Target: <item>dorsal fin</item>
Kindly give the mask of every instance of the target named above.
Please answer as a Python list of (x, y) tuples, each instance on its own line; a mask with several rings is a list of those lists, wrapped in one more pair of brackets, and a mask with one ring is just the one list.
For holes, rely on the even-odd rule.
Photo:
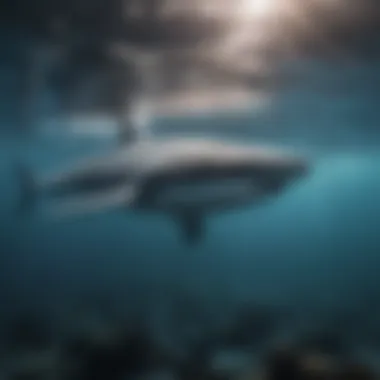
[(124, 145), (130, 144), (142, 139), (147, 140), (151, 135), (152, 113), (152, 104), (148, 100), (142, 99), (138, 99), (128, 106), (128, 109), (124, 110), (123, 114), (119, 123), (119, 134), (118, 139), (121, 144)]
[(157, 70), (157, 66), (159, 62), (159, 55), (153, 52), (149, 52), (129, 46), (128, 45), (114, 45), (111, 49), (111, 53), (131, 66), (136, 84), (135, 88), (130, 90), (124, 103), (119, 122), (119, 140), (123, 145), (132, 143), (137, 140), (150, 138), (151, 133), (151, 127), (154, 114), (154, 105), (155, 99), (160, 89), (159, 76)]

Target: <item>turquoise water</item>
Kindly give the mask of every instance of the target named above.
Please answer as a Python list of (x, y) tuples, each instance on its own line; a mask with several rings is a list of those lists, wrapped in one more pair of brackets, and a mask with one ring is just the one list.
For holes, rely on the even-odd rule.
[[(296, 330), (304, 325), (325, 326), (340, 318), (354, 320), (355, 332), (349, 322), (340, 324), (350, 345), (378, 350), (371, 336), (380, 332), (378, 321), (380, 294), (379, 286), (380, 162), (376, 139), (370, 137), (369, 129), (360, 133), (361, 139), (347, 138), (344, 143), (327, 144), (313, 144), (312, 131), (322, 137), (329, 127), (317, 129), (317, 114), (322, 125), (327, 117), (324, 112), (330, 110), (329, 122), (343, 136), (349, 130), (358, 130), (359, 124), (370, 118), (368, 110), (362, 119), (349, 118), (346, 112), (337, 112), (331, 99), (317, 99), (309, 96), (310, 104), (319, 104), (319, 111), (307, 116), (304, 97), (294, 97), (293, 104), (288, 104), (289, 123), (292, 137), (298, 128), (309, 139), (289, 140), (313, 157), (315, 167), (310, 176), (301, 181), (264, 208), (248, 208), (210, 218), (204, 241), (197, 247), (185, 247), (175, 223), (167, 217), (145, 215), (124, 211), (97, 215), (72, 223), (51, 223), (40, 215), (39, 208), (30, 217), (22, 218), (15, 212), (19, 188), (12, 171), (13, 160), (23, 157), (38, 172), (53, 171), (70, 161), (112, 148), (113, 140), (100, 138), (39, 136), (21, 141), (3, 139), (0, 166), (2, 184), (0, 198), (1, 216), (0, 247), (1, 257), (0, 276), (2, 284), (0, 294), (4, 315), (24, 305), (46, 311), (53, 318), (60, 318), (65, 311), (80, 304), (106, 303), (107, 312), (136, 315), (141, 311), (148, 315), (154, 334), (178, 348), (182, 344), (179, 331), (190, 327), (200, 330), (206, 325), (216, 325), (232, 318), (241, 305), (249, 303), (270, 305), (292, 317), (284, 321), (278, 316), (279, 329), (273, 335)], [(378, 125), (377, 113), (368, 92), (351, 94), (347, 102), (360, 109), (371, 110), (371, 126)], [(234, 116), (237, 130), (244, 131), (258, 119)], [(271, 132), (266, 141), (282, 142), (279, 133)], [(216, 130), (217, 119), (202, 121)], [(191, 299), (183, 306), (183, 299)], [(194, 316), (189, 310), (197, 309)], [(173, 319), (178, 319), (174, 328)]]
[[(49, 172), (80, 157), (109, 148), (96, 141), (56, 140), (52, 138), (45, 142), (27, 143), (28, 150), (21, 148), (22, 153), (15, 154), (16, 148), (7, 144), (8, 153), (2, 163), (4, 185), (2, 193), (3, 261), (12, 263), (14, 272), (5, 271), (12, 279), (12, 288), (26, 297), (31, 290), (48, 292), (56, 299), (67, 290), (79, 295), (84, 287), (90, 292), (97, 291), (121, 292), (126, 297), (131, 288), (155, 288), (160, 281), (191, 282), (199, 292), (210, 292), (209, 287), (222, 293), (228, 284), (238, 298), (267, 297), (281, 303), (297, 303), (297, 297), (313, 299), (335, 304), (337, 298), (349, 298), (348, 294), (360, 292), (361, 283), (375, 281), (377, 274), (374, 268), (379, 250), (378, 229), (380, 218), (380, 180), (378, 175), (379, 155), (372, 151), (353, 154), (336, 153), (317, 158), (315, 168), (311, 176), (297, 184), (267, 206), (257, 209), (253, 207), (210, 218), (205, 239), (199, 247), (185, 247), (174, 222), (166, 217), (135, 214), (125, 211), (98, 215), (72, 223), (50, 223), (41, 216), (38, 209), (27, 219), (19, 219), (11, 210), (17, 204), (18, 184), (11, 171), (12, 161), (8, 158), (22, 155), (29, 158), (33, 168), (40, 173)], [(329, 285), (328, 294), (321, 295)]]

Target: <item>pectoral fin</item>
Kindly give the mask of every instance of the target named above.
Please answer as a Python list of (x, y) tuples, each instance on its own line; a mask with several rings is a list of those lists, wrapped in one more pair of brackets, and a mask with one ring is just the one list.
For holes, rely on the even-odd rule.
[(74, 218), (83, 217), (93, 214), (105, 212), (125, 207), (134, 202), (136, 191), (135, 186), (127, 186), (129, 187), (118, 188), (114, 190), (87, 197), (76, 198), (76, 199), (63, 203), (53, 209), (52, 215), (54, 219)]
[(204, 223), (204, 219), (202, 215), (198, 213), (187, 213), (179, 215), (178, 220), (179, 225), (182, 233), (184, 242), (188, 245), (191, 246), (195, 245), (201, 241), (204, 235), (205, 229)]

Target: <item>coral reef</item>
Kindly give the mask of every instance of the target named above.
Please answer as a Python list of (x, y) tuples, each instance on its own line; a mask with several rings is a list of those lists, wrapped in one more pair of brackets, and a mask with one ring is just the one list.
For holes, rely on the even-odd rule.
[(186, 350), (187, 354), (183, 357), (171, 355), (151, 337), (143, 323), (139, 326), (131, 326), (125, 321), (107, 319), (93, 311), (81, 312), (57, 333), (48, 328), (46, 320), (33, 313), (22, 312), (8, 319), (2, 336), (1, 365), (1, 378), (23, 380), (31, 379), (52, 380), (96, 380), (100, 379), (121, 380), (128, 378), (173, 378), (183, 380), (199, 379), (206, 380), (266, 380), (368, 380), (377, 378), (375, 372), (365, 364), (341, 354), (340, 339), (335, 339), (333, 334), (322, 332), (294, 338), (292, 344), (278, 343), (265, 350), (263, 343), (276, 331), (276, 318), (271, 309), (256, 305), (245, 308), (238, 314), (228, 329), (202, 336)]

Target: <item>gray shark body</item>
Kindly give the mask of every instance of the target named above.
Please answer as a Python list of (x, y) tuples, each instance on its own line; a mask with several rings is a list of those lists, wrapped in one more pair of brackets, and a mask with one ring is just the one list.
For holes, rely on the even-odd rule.
[(33, 178), (27, 170), (23, 169), (21, 175), (24, 186), (23, 203), (25, 210), (32, 204), (37, 195), (48, 196), (60, 201), (60, 205), (54, 210), (62, 217), (82, 216), (90, 213), (106, 211), (115, 208), (135, 209), (140, 211), (164, 213), (174, 217), (181, 226), (187, 243), (191, 244), (199, 241), (203, 234), (203, 221), (205, 216), (215, 213), (231, 210), (250, 204), (257, 204), (280, 193), (290, 184), (306, 175), (308, 171), (308, 164), (305, 159), (279, 150), (233, 143), (195, 139), (171, 139), (162, 141), (158, 140), (142, 140), (121, 148), (106, 156), (78, 164), (72, 169), (44, 178)]

